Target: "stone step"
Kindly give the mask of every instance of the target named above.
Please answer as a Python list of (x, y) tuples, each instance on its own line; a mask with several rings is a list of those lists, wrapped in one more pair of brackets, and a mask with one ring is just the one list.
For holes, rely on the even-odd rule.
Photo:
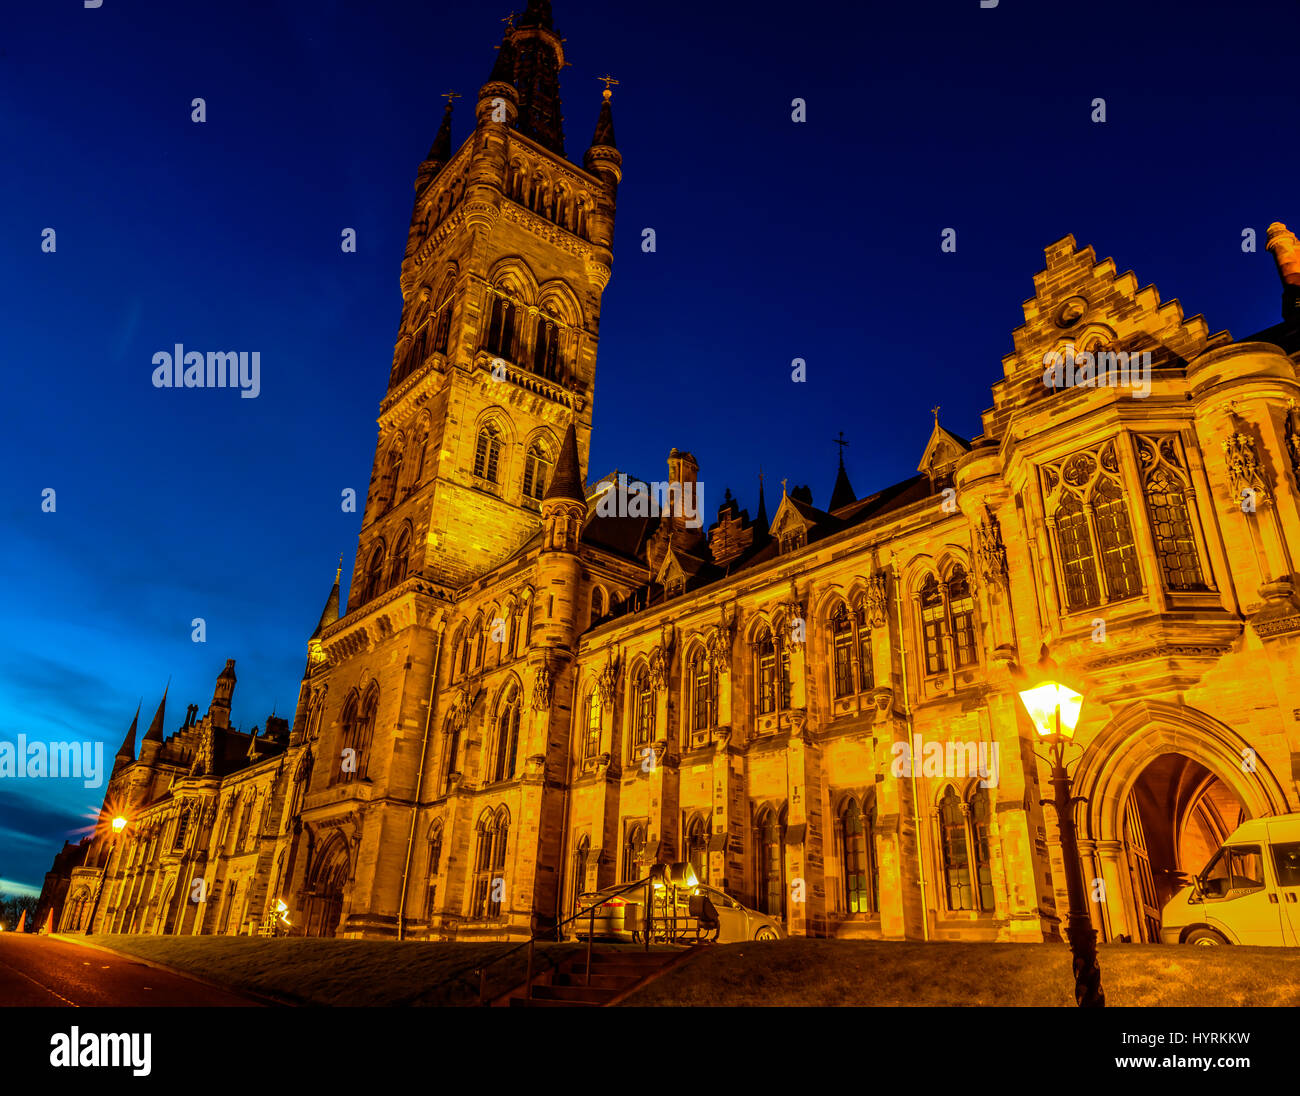
[(616, 996), (625, 987), (609, 988), (578, 986), (534, 985), (532, 989), (532, 1001), (566, 1001), (592, 1005), (600, 1005)]
[(579, 1001), (552, 999), (538, 999), (528, 1000), (522, 997), (512, 997), (509, 1002), (510, 1007), (598, 1007), (587, 1002)]

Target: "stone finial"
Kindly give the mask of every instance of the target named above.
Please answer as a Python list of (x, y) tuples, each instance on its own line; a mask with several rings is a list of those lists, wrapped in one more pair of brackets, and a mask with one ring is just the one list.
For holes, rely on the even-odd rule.
[(1271, 252), (1277, 265), (1280, 277), (1284, 284), (1290, 286), (1300, 286), (1300, 239), (1282, 223), (1276, 222), (1268, 226), (1266, 248)]

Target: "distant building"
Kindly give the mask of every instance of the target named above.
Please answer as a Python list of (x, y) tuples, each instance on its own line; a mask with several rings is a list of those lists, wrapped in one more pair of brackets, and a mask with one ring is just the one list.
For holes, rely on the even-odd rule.
[[(105, 829), (71, 879), (63, 927), (83, 928), (106, 870), (96, 924), (107, 931), (232, 933), (273, 929), (280, 901), (292, 933), (411, 938), (517, 938), (568, 915), (581, 893), (645, 876), (651, 863), (688, 859), (711, 885), (784, 920), (794, 935), (1039, 941), (1059, 935), (1065, 900), (1055, 819), (1015, 675), (1047, 644), (1064, 677), (1086, 694), (1074, 757), (1081, 854), (1102, 938), (1153, 939), (1162, 903), (1240, 818), (1294, 810), (1300, 802), (1300, 408), (1300, 248), (1281, 224), (1268, 233), (1284, 286), (1283, 322), (1240, 341), (1066, 238), (1050, 245), (977, 436), (966, 440), (934, 420), (911, 479), (860, 497), (842, 460), (827, 500), (797, 486), (750, 513), (728, 494), (706, 531), (688, 502), (700, 471), (689, 452), (668, 454), (673, 503), (646, 515), (625, 478), (586, 483), (601, 297), (609, 278), (620, 161), (607, 93), (580, 166), (566, 159), (557, 82), (565, 57), (546, 3), (531, 2), (506, 33), (467, 139), (453, 152), (450, 102), (418, 180), (401, 286), (405, 300), (348, 600), (341, 612), (338, 578), (312, 637), (292, 727), (273, 717), (259, 736), (229, 728), (233, 662), (220, 675), (210, 711), (163, 740), (161, 707), (136, 759), (133, 723), (105, 800), (131, 820), (115, 845)], [(936, 388), (960, 348), (919, 347), (915, 360), (884, 363)], [(648, 378), (645, 410), (668, 415), (687, 369)], [(864, 449), (886, 407), (853, 408)], [(1125, 364), (1097, 381), (1097, 354)]]

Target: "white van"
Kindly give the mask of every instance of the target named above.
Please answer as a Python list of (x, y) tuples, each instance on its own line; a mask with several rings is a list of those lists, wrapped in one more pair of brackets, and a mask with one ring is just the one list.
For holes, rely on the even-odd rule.
[(1162, 911), (1161, 940), (1167, 943), (1226, 944), (1277, 946), (1300, 946), (1300, 812), (1249, 820), (1237, 828), (1191, 883), (1172, 897)]

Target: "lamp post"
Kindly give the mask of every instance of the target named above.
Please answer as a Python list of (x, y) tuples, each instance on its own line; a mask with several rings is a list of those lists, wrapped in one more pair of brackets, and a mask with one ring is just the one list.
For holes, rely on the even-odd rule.
[(1096, 933), (1088, 911), (1087, 898), (1078, 851), (1069, 776), (1064, 766), (1064, 749), (1072, 740), (1082, 706), (1082, 695), (1057, 682), (1047, 682), (1019, 692), (1020, 697), (1039, 734), (1049, 744), (1054, 805), (1057, 813), (1068, 901), (1066, 931), (1073, 957), (1076, 1002), (1079, 1007), (1104, 1007), (1105, 1003), (1096, 948)]
[(90, 917), (86, 927), (85, 934), (90, 935), (93, 930), (99, 904), (103, 894), (109, 882), (109, 874), (112, 864), (118, 836), (125, 828), (127, 824), (127, 819), (121, 815), (112, 819), (111, 825), (113, 836), (110, 842), (108, 856), (100, 886), (97, 890)]

